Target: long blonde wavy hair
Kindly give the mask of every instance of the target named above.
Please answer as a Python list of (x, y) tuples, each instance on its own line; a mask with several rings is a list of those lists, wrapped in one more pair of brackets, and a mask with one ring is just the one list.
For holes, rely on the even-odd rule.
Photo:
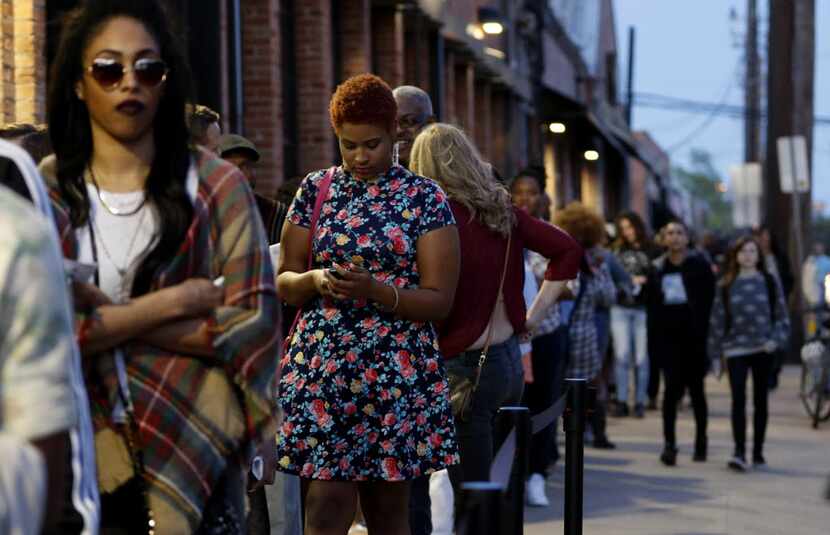
[(459, 128), (445, 123), (434, 123), (425, 128), (416, 138), (410, 155), (410, 167), (413, 172), (437, 181), (451, 199), (461, 203), (471, 211), (473, 217), (488, 228), (505, 236), (509, 234), (515, 220), (509, 193), (506, 188), (496, 181), (491, 165), (483, 160), (475, 146)]

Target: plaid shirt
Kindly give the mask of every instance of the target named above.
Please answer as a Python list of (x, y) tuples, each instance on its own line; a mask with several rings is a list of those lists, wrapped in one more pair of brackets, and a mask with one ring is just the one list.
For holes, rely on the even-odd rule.
[[(192, 195), (194, 212), (192, 224), (176, 256), (156, 274), (151, 290), (174, 286), (193, 277), (225, 278), (225, 303), (207, 319), (213, 341), (215, 366), (201, 359), (135, 343), (126, 343), (128, 385), (139, 427), (138, 438), (146, 470), (150, 504), (162, 504), (175, 517), (195, 530), (201, 520), (202, 510), (228, 463), (238, 463), (246, 471), (255, 445), (276, 432), (276, 392), (280, 338), (278, 303), (273, 269), (270, 262), (265, 232), (251, 191), (240, 171), (206, 151), (199, 151), (188, 175), (188, 190)], [(112, 402), (117, 396), (112, 358), (86, 359), (86, 376), (96, 434), (112, 427)], [(65, 256), (75, 259), (78, 253), (75, 231), (69, 224), (68, 209), (62, 201), (52, 176), (52, 198)], [(99, 461), (99, 481), (107, 481), (107, 466)], [(48, 179), (51, 161), (41, 166)]]
[(599, 352), (597, 331), (595, 320), (595, 312), (597, 307), (608, 307), (613, 303), (616, 290), (607, 267), (603, 266), (595, 271), (592, 277), (580, 277), (582, 287), (576, 305), (571, 313), (569, 324), (569, 358), (567, 368), (567, 377), (592, 379), (599, 373), (602, 363), (602, 357)]
[[(545, 316), (533, 333), (533, 337), (540, 337), (554, 332), (561, 324), (561, 319), (559, 310), (559, 306), (554, 304), (548, 310)], [(545, 258), (540, 254), (536, 252), (527, 250), (527, 260), (540, 287), (544, 280), (544, 275), (548, 267), (549, 260)]]

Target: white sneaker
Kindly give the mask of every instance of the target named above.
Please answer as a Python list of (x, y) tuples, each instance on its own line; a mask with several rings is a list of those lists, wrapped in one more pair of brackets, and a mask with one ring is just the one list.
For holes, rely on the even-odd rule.
[(527, 480), (526, 495), (526, 501), (528, 506), (539, 507), (547, 507), (551, 505), (545, 492), (546, 481), (542, 474), (535, 473)]
[(740, 472), (746, 472), (748, 469), (748, 465), (745, 458), (736, 455), (731, 458), (728, 463), (728, 467), (735, 471)]

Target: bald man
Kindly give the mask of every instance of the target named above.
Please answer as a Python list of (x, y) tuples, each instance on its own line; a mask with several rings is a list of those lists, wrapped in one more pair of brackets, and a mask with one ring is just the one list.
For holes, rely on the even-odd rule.
[(398, 107), (397, 122), (398, 120), (397, 138), (399, 153), (399, 164), (409, 168), (411, 150), (415, 139), (424, 127), (436, 120), (434, 115), (430, 96), (423, 90), (414, 86), (399, 86), (392, 91)]
[[(425, 91), (417, 87), (404, 85), (393, 89), (393, 95), (398, 106), (396, 139), (398, 146), (398, 156), (400, 165), (409, 168), (412, 145), (417, 135), (429, 124), (435, 121), (431, 99)], [(410, 535), (428, 535), (432, 533), (432, 524), (430, 490), (430, 476), (420, 476), (412, 482), (410, 493)]]

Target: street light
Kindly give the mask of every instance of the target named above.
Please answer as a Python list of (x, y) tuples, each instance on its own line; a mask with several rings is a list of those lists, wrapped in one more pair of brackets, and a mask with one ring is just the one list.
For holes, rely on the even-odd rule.
[(589, 150), (585, 151), (584, 156), (585, 160), (590, 161), (595, 161), (599, 160), (599, 153), (595, 150)]
[(560, 122), (554, 122), (549, 125), (549, 129), (551, 133), (557, 134), (561, 134), (566, 132), (566, 125)]
[(478, 12), (478, 16), (479, 22), (484, 33), (490, 35), (497, 35), (503, 32), (504, 28), (499, 11), (493, 7), (479, 7)]

